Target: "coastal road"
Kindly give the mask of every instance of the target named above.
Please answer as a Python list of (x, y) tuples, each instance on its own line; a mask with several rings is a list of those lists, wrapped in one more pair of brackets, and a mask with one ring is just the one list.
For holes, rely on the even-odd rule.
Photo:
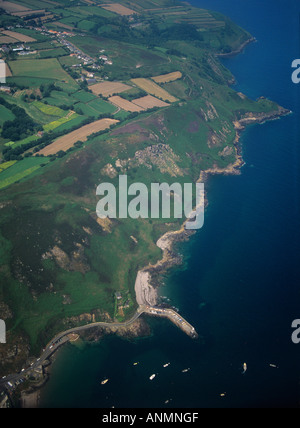
[(23, 382), (30, 372), (42, 366), (45, 361), (48, 360), (51, 355), (57, 351), (57, 349), (70, 340), (68, 336), (72, 334), (77, 334), (83, 331), (93, 328), (97, 327), (106, 328), (122, 328), (130, 326), (133, 323), (144, 313), (148, 311), (143, 307), (139, 307), (133, 317), (129, 320), (123, 323), (101, 322), (97, 322), (73, 328), (67, 330), (58, 334), (51, 340), (43, 351), (42, 355), (33, 363), (27, 368), (22, 370), (20, 373), (11, 374), (0, 379), (0, 392), (5, 389), (12, 390), (21, 382)]

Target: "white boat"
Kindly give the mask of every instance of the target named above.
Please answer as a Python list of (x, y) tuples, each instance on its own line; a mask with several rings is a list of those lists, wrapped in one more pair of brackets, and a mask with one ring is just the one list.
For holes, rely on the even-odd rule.
[(151, 375), (149, 379), (152, 380), (156, 377), (156, 374), (152, 374), (154, 375)]
[(243, 365), (243, 373), (241, 374), (245, 374), (247, 370), (247, 365), (245, 362)]
[(102, 381), (101, 384), (101, 385), (105, 385), (109, 380), (110, 379), (106, 379)]
[(138, 362), (133, 363), (134, 366), (136, 366), (140, 363)]
[(165, 364), (162, 366), (165, 368), (169, 366), (171, 364), (169, 363)]
[(189, 368), (187, 369), (182, 370), (182, 373), (185, 373), (190, 371), (192, 369)]

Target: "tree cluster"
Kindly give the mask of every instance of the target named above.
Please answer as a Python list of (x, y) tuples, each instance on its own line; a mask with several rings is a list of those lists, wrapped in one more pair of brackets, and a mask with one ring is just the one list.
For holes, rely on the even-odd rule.
[(13, 141), (18, 141), (33, 133), (36, 129), (37, 131), (39, 127), (33, 120), (30, 116), (28, 116), (24, 109), (14, 104), (10, 104), (2, 98), (0, 98), (0, 104), (2, 105), (11, 111), (15, 117), (15, 119), (4, 122), (2, 129), (2, 137), (5, 139), (9, 139)]

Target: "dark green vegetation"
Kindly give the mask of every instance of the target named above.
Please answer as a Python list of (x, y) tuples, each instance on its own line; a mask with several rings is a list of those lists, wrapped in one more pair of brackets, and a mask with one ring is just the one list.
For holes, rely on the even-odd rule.
[[(14, 76), (7, 80), (13, 93), (3, 95), (0, 107), (2, 112), (0, 145), (3, 162), (18, 160), (0, 173), (0, 261), (0, 301), (4, 303), (9, 342), (29, 347), (30, 353), (38, 355), (40, 350), (56, 332), (86, 321), (85, 313), (97, 320), (127, 317), (135, 308), (134, 286), (137, 270), (160, 259), (161, 253), (155, 243), (165, 231), (179, 228), (179, 220), (167, 225), (164, 220), (126, 220), (98, 221), (96, 214), (96, 188), (103, 180), (118, 184), (118, 173), (127, 174), (130, 182), (141, 182), (149, 185), (154, 182), (196, 182), (201, 172), (209, 168), (225, 168), (236, 161), (235, 132), (233, 123), (248, 113), (278, 112), (278, 105), (265, 99), (254, 101), (234, 91), (228, 84), (234, 78), (221, 64), (214, 54), (235, 51), (250, 38), (249, 34), (221, 15), (193, 8), (184, 3), (168, 0), (121, 2), (138, 13), (130, 17), (120, 16), (97, 5), (89, 6), (84, 2), (57, 1), (61, 7), (46, 2), (37, 2), (56, 15), (46, 26), (50, 29), (65, 31), (67, 25), (74, 36), (65, 36), (67, 40), (92, 58), (97, 68), (91, 70), (91, 63), (80, 67), (81, 59), (68, 54), (59, 37), (50, 38), (26, 27), (17, 30), (37, 39), (33, 46), (39, 52), (35, 57), (23, 59), (9, 52), (7, 60)], [(180, 100), (167, 108), (138, 114), (119, 111), (106, 100), (91, 93), (87, 83), (81, 79), (82, 72), (95, 74), (96, 79), (117, 80), (132, 86), (131, 79), (181, 71), (183, 78), (160, 86)], [(114, 117), (121, 121), (113, 130), (91, 137), (84, 144), (79, 142), (68, 153), (60, 152), (50, 158), (32, 156), (58, 137), (100, 117)], [(123, 97), (129, 100), (146, 94), (133, 87)], [(103, 64), (98, 58), (103, 50), (113, 64)], [(116, 304), (116, 292), (121, 292), (124, 310)], [(16, 3), (35, 7), (35, 0), (24, 0)], [(6, 360), (5, 349), (0, 348), (2, 362)], [(26, 353), (17, 362), (20, 368), (26, 358)], [(0, 366), (3, 373), (11, 366)]]
[(25, 110), (21, 108), (16, 105), (11, 104), (7, 102), (2, 98), (0, 98), (0, 104), (10, 111), (14, 117), (14, 119), (5, 121), (2, 126), (2, 138), (7, 139), (12, 139), (16, 141), (20, 140), (27, 135), (33, 133), (36, 129), (37, 131), (34, 121), (26, 114)]

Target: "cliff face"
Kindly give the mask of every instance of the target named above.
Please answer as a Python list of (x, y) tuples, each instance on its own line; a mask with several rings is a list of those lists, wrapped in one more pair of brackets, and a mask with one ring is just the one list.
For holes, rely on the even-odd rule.
[[(211, 168), (201, 171), (198, 182), (204, 182), (208, 179), (209, 175), (219, 174), (228, 175), (239, 175), (241, 168), (244, 164), (240, 142), (240, 136), (242, 132), (248, 125), (255, 124), (261, 124), (267, 121), (279, 119), (281, 116), (285, 116), (291, 113), (291, 111), (280, 106), (276, 105), (276, 108), (267, 112), (249, 112), (244, 114), (240, 119), (233, 122), (236, 135), (233, 146), (229, 148), (235, 151), (235, 159), (233, 163), (229, 164), (225, 167), (221, 168), (216, 164)], [(154, 290), (160, 283), (161, 276), (169, 269), (174, 266), (182, 264), (182, 259), (174, 251), (174, 246), (177, 242), (181, 242), (188, 239), (195, 231), (186, 230), (183, 225), (179, 230), (166, 233), (158, 240), (156, 245), (163, 251), (163, 257), (154, 265), (149, 265), (142, 270), (137, 274), (145, 273), (148, 275), (146, 280), (148, 289), (148, 295), (153, 289), (153, 294), (157, 296)], [(209, 202), (205, 200), (206, 206)], [(243, 98), (243, 94), (238, 94)], [(143, 304), (148, 304), (146, 300)], [(224, 150), (229, 149), (227, 146)], [(138, 291), (136, 285), (136, 293)]]

